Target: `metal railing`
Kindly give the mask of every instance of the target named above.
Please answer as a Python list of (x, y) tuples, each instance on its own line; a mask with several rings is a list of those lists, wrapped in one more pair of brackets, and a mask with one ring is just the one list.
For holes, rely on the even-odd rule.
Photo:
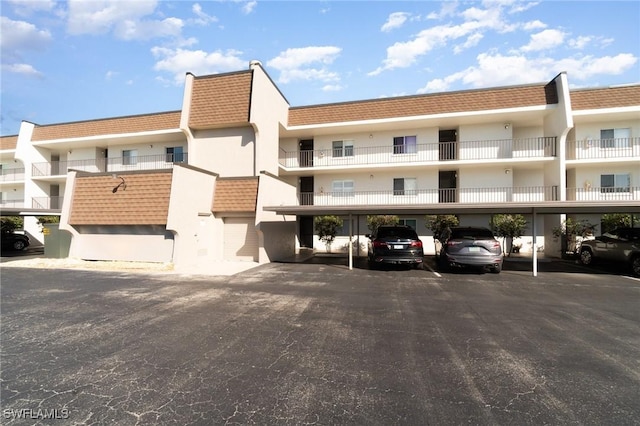
[(23, 208), (24, 206), (24, 199), (13, 199), (11, 200), (0, 200), (0, 207), (3, 208)]
[(146, 170), (165, 169), (172, 168), (175, 163), (187, 163), (188, 159), (188, 153), (181, 154), (160, 154), (130, 157), (121, 157), (99, 158), (80, 160), (59, 161), (38, 163), (32, 164), (32, 176), (37, 177), (54, 176), (65, 175), (70, 169), (81, 171), (97, 173), (104, 172), (118, 172), (123, 171)]
[(36, 197), (32, 198), (32, 208), (37, 209), (61, 209), (63, 204), (63, 196), (52, 196), (48, 197)]
[(25, 179), (25, 168), (16, 168), (4, 169), (4, 168), (0, 170), (0, 181), (4, 182), (15, 181), (21, 181)]
[(355, 146), (348, 151), (338, 151), (331, 148), (327, 149), (296, 151), (287, 151), (281, 148), (279, 156), (279, 164), (285, 167), (292, 168), (363, 165), (374, 164), (396, 164), (422, 162), (431, 162), (465, 160), (488, 160), (522, 158), (540, 158), (557, 156), (556, 137), (541, 137), (539, 138), (491, 140), (455, 142), (438, 142), (411, 146), (411, 153), (406, 150), (399, 151), (391, 144), (384, 146), (361, 147)]
[(591, 201), (595, 202), (600, 201), (640, 201), (640, 187), (605, 187), (571, 188), (567, 188), (566, 198), (570, 201)]
[(464, 188), (430, 189), (424, 189), (400, 191), (392, 191), (326, 192), (303, 192), (299, 194), (300, 205), (334, 206), (345, 205), (404, 205), (450, 203), (517, 203), (555, 201), (559, 200), (559, 191), (557, 186), (535, 186), (533, 187)]
[(625, 158), (640, 157), (640, 136), (633, 138), (597, 139), (591, 139), (567, 141), (567, 160), (598, 159), (606, 159)]

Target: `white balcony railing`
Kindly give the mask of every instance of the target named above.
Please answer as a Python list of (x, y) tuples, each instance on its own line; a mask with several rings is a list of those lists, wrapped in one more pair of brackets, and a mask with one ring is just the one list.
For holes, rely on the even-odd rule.
[(63, 202), (63, 196), (52, 196), (50, 197), (36, 197), (32, 198), (32, 208), (37, 209), (61, 209)]
[(330, 192), (306, 192), (300, 193), (299, 205), (333, 206), (350, 205), (410, 205), (448, 203), (518, 203), (552, 201), (557, 201), (559, 195), (557, 186), (538, 186), (534, 187), (469, 188), (455, 189), (426, 189), (398, 191)]
[(11, 200), (0, 200), (0, 208), (20, 208), (24, 207), (24, 200), (22, 199), (13, 199)]
[(587, 160), (591, 159), (602, 160), (609, 159), (640, 158), (640, 137), (633, 138), (599, 139), (591, 139), (567, 141), (567, 160)]
[(444, 162), (460, 160), (490, 160), (520, 158), (540, 158), (556, 156), (556, 137), (541, 137), (540, 138), (493, 140), (456, 142), (446, 142), (423, 144), (412, 146), (385, 146), (363, 147), (355, 146), (347, 151), (342, 149), (328, 149), (297, 151), (280, 150), (279, 163), (283, 166), (289, 168), (322, 167), (328, 167), (379, 164), (395, 164), (429, 162)]
[(181, 153), (179, 154), (161, 154), (131, 157), (117, 157), (97, 159), (77, 160), (34, 163), (32, 166), (32, 171), (33, 177), (40, 177), (65, 175), (71, 169), (75, 170), (95, 173), (106, 172), (116, 172), (142, 170), (151, 170), (172, 168), (175, 163), (187, 163), (187, 153)]
[(590, 188), (567, 188), (567, 200), (572, 201), (588, 201), (592, 202), (605, 201), (640, 201), (640, 187), (592, 187)]
[(25, 168), (13, 168), (11, 169), (0, 169), (0, 181), (2, 182), (23, 181), (25, 178)]

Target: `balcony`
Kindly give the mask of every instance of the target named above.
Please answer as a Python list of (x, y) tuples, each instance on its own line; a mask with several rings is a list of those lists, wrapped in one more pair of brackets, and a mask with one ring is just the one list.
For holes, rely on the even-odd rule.
[(567, 141), (567, 160), (603, 160), (640, 158), (640, 137), (634, 138), (596, 139)]
[(143, 156), (127, 157), (119, 157), (96, 159), (62, 161), (38, 163), (32, 164), (32, 173), (33, 177), (42, 177), (66, 175), (69, 170), (75, 170), (95, 173), (106, 172), (119, 172), (126, 171), (147, 170), (170, 169), (177, 163), (187, 163), (187, 153), (179, 154), (160, 154)]
[(434, 143), (400, 146), (388, 145), (384, 146), (364, 147), (355, 146), (344, 149), (328, 149), (301, 151), (290, 151), (280, 150), (279, 164), (285, 168), (336, 167), (362, 165), (377, 165), (461, 161), (475, 161), (482, 160), (486, 161), (508, 159), (522, 159), (547, 158), (556, 156), (556, 137), (541, 137), (537, 138)]
[(14, 199), (12, 200), (0, 200), (0, 208), (20, 208), (24, 207), (24, 200), (22, 199)]
[(591, 201), (595, 202), (602, 201), (640, 201), (640, 187), (590, 187), (588, 188), (567, 188), (567, 200), (572, 201)]
[(559, 199), (558, 186), (536, 186), (532, 187), (473, 188), (449, 189), (428, 189), (396, 191), (335, 192), (300, 193), (299, 205), (332, 206), (355, 205), (411, 205), (447, 203), (468, 203), (472, 204), (493, 203), (518, 203), (555, 201)]
[(11, 169), (1, 169), (0, 178), (0, 182), (24, 181), (25, 177), (25, 168), (13, 168)]
[(52, 209), (57, 210), (62, 208), (63, 200), (63, 196), (53, 196), (49, 197), (36, 197), (32, 198), (32, 209)]

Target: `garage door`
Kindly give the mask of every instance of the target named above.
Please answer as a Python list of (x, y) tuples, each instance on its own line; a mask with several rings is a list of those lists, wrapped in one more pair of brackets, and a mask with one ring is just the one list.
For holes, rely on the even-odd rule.
[(255, 218), (226, 218), (224, 226), (224, 260), (258, 261), (258, 236), (254, 226)]

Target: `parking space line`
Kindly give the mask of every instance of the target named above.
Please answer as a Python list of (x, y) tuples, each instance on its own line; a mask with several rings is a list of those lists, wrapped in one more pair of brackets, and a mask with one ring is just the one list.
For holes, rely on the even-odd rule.
[(423, 264), (433, 273), (439, 278), (443, 277), (442, 276), (441, 274), (437, 272), (432, 268), (431, 267), (431, 266), (425, 263)]

